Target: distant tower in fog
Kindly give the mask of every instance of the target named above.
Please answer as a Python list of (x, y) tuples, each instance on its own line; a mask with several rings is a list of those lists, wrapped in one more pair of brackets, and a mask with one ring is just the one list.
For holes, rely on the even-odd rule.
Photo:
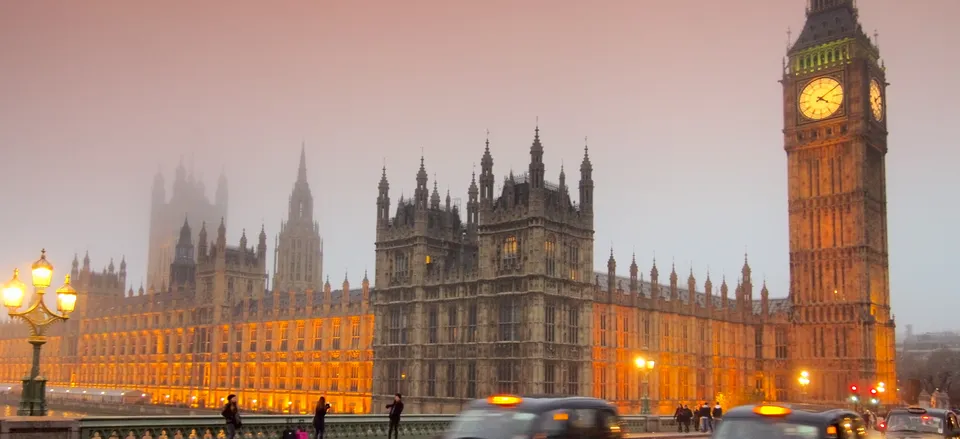
[(313, 198), (307, 179), (305, 148), (302, 146), (297, 178), (290, 196), (287, 221), (281, 223), (281, 230), (276, 240), (273, 285), (274, 291), (322, 291), (323, 253), (323, 241), (319, 232), (319, 226), (313, 216)]
[(176, 246), (185, 220), (194, 225), (193, 230), (192, 242), (201, 245), (198, 234), (202, 224), (216, 225), (227, 218), (227, 183), (225, 175), (220, 174), (213, 203), (206, 197), (204, 184), (193, 173), (186, 171), (182, 159), (175, 172), (171, 197), (167, 199), (165, 180), (160, 170), (154, 177), (151, 202), (149, 246), (147, 262), (147, 286), (159, 290), (165, 290), (169, 281), (170, 267), (174, 261)]

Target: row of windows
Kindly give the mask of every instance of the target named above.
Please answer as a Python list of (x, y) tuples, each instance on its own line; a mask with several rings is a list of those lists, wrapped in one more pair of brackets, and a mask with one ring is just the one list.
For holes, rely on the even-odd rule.
[[(355, 363), (327, 363), (310, 365), (262, 364), (234, 365), (188, 364), (161, 364), (154, 367), (127, 365), (108, 366), (102, 365), (80, 367), (78, 385), (105, 386), (120, 385), (159, 386), (193, 386), (210, 387), (213, 380), (218, 388), (240, 389), (245, 388), (264, 390), (294, 390), (370, 392), (372, 365)], [(210, 374), (213, 369), (217, 371), (216, 377)]]
[[(85, 337), (81, 346), (82, 355), (170, 354), (195, 353), (211, 353), (211, 344), (215, 327), (190, 329), (185, 331), (167, 331), (161, 336), (157, 334), (122, 334), (118, 335)], [(231, 341), (234, 353), (244, 352), (244, 346), (246, 341), (246, 352), (259, 352), (258, 348), (262, 346), (264, 352), (272, 352), (276, 346), (278, 351), (305, 351), (308, 347), (315, 351), (324, 350), (324, 320), (313, 320), (311, 326), (310, 338), (308, 340), (306, 322), (295, 322), (293, 334), (288, 322), (262, 324), (262, 329), (256, 324), (234, 326), (232, 335), (229, 327), (221, 327), (218, 332), (219, 352), (225, 353), (231, 352)], [(341, 343), (341, 319), (332, 319), (330, 340), (327, 348), (331, 350), (352, 349), (360, 349), (372, 342), (372, 335), (368, 335), (366, 342), (362, 344), (361, 335), (361, 319), (355, 318), (349, 321), (349, 334), (346, 346)], [(368, 322), (369, 330), (367, 334), (372, 334), (372, 322)], [(289, 343), (292, 334), (294, 343)]]

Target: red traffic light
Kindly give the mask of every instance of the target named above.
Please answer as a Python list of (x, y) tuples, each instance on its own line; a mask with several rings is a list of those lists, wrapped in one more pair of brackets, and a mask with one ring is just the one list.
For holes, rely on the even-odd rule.
[(850, 389), (852, 392), (856, 392), (858, 389), (859, 388), (855, 385), (851, 385), (850, 388)]
[(875, 388), (871, 388), (870, 391), (871, 395), (875, 395), (877, 394), (877, 390)]

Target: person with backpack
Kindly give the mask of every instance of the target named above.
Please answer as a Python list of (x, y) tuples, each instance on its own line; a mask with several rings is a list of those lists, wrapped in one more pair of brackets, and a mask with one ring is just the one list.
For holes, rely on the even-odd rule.
[(323, 439), (325, 428), (325, 416), (330, 408), (330, 404), (326, 403), (325, 397), (321, 396), (317, 404), (313, 420), (313, 426), (316, 433), (316, 439)]
[(225, 418), (226, 426), (226, 439), (235, 439), (237, 432), (241, 429), (242, 425), (237, 402), (237, 395), (231, 394), (227, 397), (227, 401), (221, 414)]

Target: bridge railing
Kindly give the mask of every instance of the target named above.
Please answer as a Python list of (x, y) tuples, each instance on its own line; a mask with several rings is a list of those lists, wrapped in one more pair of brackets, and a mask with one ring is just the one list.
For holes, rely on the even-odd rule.
[[(85, 417), (79, 419), (80, 439), (212, 439), (225, 437), (224, 420), (219, 416), (195, 416), (189, 417), (167, 416), (143, 416), (139, 417)], [(325, 438), (335, 439), (368, 438), (387, 438), (388, 419), (382, 415), (327, 415), (325, 425)], [(265, 415), (248, 415), (242, 417), (243, 427), (239, 437), (253, 439), (280, 439), (284, 430), (290, 427), (301, 427), (312, 435), (311, 416)], [(403, 417), (399, 427), (401, 436), (405, 439), (430, 439), (443, 433), (455, 415), (408, 415)], [(672, 417), (650, 416), (623, 416), (621, 425), (627, 433), (676, 432), (676, 425)]]

